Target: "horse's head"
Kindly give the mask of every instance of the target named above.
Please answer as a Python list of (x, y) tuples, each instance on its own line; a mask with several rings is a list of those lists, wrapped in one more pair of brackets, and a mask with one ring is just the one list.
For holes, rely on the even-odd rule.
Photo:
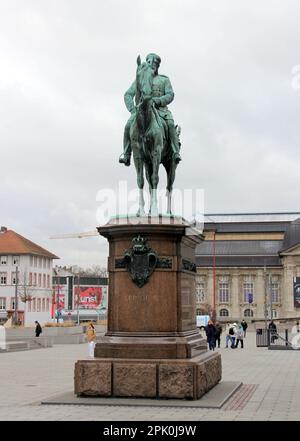
[(152, 98), (152, 87), (154, 72), (150, 64), (145, 62), (141, 63), (140, 55), (138, 56), (137, 63), (136, 78), (136, 82), (137, 92), (141, 102), (148, 101)]

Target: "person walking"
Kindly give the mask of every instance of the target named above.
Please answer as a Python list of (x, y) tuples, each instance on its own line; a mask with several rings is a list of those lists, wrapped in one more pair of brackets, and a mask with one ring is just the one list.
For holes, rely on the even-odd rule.
[(235, 335), (236, 333), (236, 341), (235, 348), (237, 348), (240, 341), (241, 348), (243, 348), (244, 347), (243, 342), (244, 336), (244, 332), (242, 324), (238, 324), (236, 330)]
[(42, 328), (38, 321), (35, 321), (36, 326), (35, 329), (35, 333), (36, 337), (39, 337), (42, 332)]
[(94, 358), (94, 350), (96, 339), (96, 331), (93, 324), (91, 322), (87, 329), (86, 333), (88, 344), (88, 355), (90, 358)]
[(226, 334), (225, 343), (225, 347), (228, 348), (228, 345), (230, 341), (230, 347), (232, 344), (232, 334), (230, 332), (231, 327), (232, 329), (232, 325), (231, 323), (227, 323), (226, 328)]
[(278, 339), (277, 332), (277, 328), (274, 322), (273, 321), (272, 319), (268, 327), (270, 333), (271, 339), (271, 343), (274, 343), (275, 340)]
[(247, 322), (243, 319), (241, 323), (241, 324), (243, 328), (244, 333), (244, 337), (246, 337), (246, 331), (248, 326)]
[(216, 329), (211, 320), (210, 321), (209, 319), (208, 324), (205, 328), (205, 330), (207, 338), (207, 342), (209, 346), (209, 350), (214, 350), (216, 345)]
[(220, 322), (216, 322), (215, 326), (216, 332), (216, 341), (218, 345), (218, 348), (220, 348), (221, 337), (222, 331), (223, 330), (221, 325)]

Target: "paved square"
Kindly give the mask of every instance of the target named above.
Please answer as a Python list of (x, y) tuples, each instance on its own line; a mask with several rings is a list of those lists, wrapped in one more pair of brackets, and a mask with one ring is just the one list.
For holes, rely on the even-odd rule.
[(73, 420), (135, 421), (148, 420), (188, 420), (300, 420), (300, 351), (270, 351), (266, 348), (255, 348), (255, 332), (248, 332), (243, 349), (239, 348), (233, 350), (224, 348), (224, 338), (220, 351), (222, 356), (223, 372), (223, 381), (243, 381), (243, 386), (219, 409), (175, 407), (117, 406), (55, 405), (40, 405), (42, 401), (73, 390), (74, 364), (76, 360), (87, 356), (87, 344), (58, 345), (48, 348), (0, 354), (1, 375), (0, 380), (0, 420)]

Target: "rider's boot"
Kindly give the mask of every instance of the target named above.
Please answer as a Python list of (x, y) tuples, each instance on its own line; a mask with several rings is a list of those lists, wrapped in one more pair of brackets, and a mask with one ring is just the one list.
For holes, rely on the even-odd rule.
[(169, 132), (170, 140), (173, 151), (173, 157), (177, 165), (181, 161), (182, 159), (179, 152), (180, 146), (179, 148), (179, 143), (178, 136), (176, 132), (175, 126), (171, 125), (173, 126), (169, 126)]
[(125, 130), (124, 133), (124, 138), (123, 142), (124, 148), (124, 152), (120, 155), (119, 160), (119, 162), (124, 164), (126, 166), (130, 166), (131, 150), (130, 142), (129, 137), (129, 133), (128, 135), (127, 130)]

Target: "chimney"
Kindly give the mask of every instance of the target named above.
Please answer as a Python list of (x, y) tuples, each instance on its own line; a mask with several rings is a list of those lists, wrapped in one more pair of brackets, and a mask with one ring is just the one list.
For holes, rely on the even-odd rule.
[(0, 233), (4, 233), (7, 232), (7, 227), (3, 226), (1, 226)]

